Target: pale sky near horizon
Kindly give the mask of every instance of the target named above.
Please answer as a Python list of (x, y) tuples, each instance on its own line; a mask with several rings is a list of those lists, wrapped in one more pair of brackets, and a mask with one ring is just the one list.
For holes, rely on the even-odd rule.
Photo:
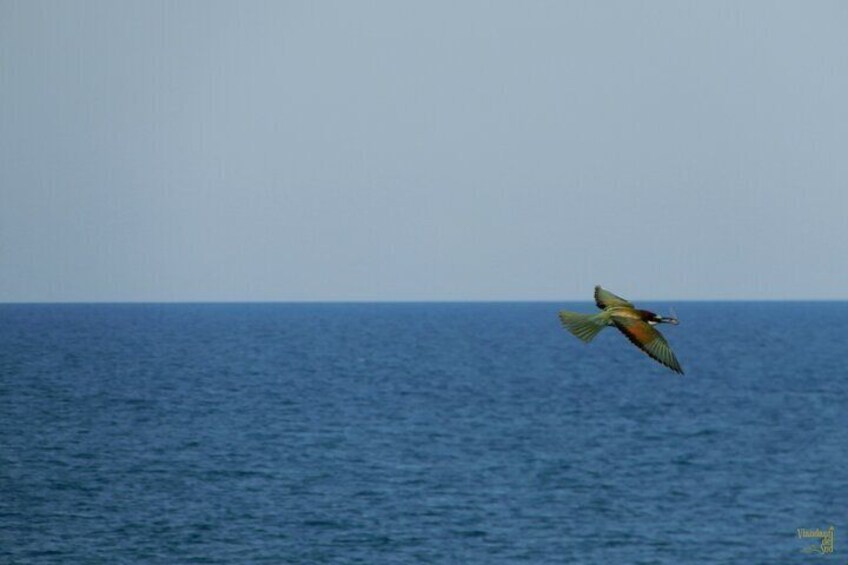
[(595, 283), (632, 299), (848, 299), (848, 3), (839, 1), (322, 2), (192, 1), (0, 1), (0, 301), (505, 300), (589, 300)]

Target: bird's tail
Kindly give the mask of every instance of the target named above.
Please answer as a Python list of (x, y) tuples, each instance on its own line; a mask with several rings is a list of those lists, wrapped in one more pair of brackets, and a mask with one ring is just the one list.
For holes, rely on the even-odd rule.
[(559, 316), (562, 323), (571, 333), (588, 344), (607, 324), (607, 320), (604, 318), (603, 313), (595, 314), (583, 314), (563, 310), (559, 312)]

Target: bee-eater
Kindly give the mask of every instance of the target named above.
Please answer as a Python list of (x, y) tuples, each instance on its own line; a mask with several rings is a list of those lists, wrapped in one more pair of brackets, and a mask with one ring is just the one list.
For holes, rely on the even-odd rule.
[(594, 295), (596, 305), (603, 311), (597, 314), (583, 314), (560, 310), (559, 316), (564, 326), (573, 334), (585, 342), (589, 342), (605, 327), (614, 325), (635, 345), (657, 361), (676, 372), (683, 374), (682, 368), (664, 337), (654, 326), (661, 323), (679, 324), (675, 317), (663, 317), (649, 311), (638, 309), (630, 302), (596, 285)]

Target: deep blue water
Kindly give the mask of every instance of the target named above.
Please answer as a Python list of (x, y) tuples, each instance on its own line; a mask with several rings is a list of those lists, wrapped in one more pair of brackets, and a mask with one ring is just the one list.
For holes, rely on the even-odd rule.
[[(687, 373), (680, 377), (648, 358), (612, 328), (586, 346), (559, 327), (558, 308), (593, 311), (590, 303), (119, 305), (0, 305), (0, 563), (766, 563), (845, 562), (848, 525), (848, 303), (676, 303), (681, 326), (661, 326)], [(811, 557), (800, 552), (814, 540), (798, 540), (795, 529), (836, 527), (836, 554)]]

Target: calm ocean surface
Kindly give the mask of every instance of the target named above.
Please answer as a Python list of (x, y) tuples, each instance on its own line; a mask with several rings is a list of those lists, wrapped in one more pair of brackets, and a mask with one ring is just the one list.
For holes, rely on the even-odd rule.
[[(661, 327), (687, 372), (680, 377), (648, 358), (612, 328), (587, 346), (559, 327), (558, 308), (593, 311), (591, 303), (47, 305), (0, 305), (0, 563), (845, 563), (848, 555), (848, 303), (683, 303), (675, 304), (681, 325)], [(800, 550), (818, 541), (797, 539), (796, 529), (837, 528), (834, 555), (806, 555)], [(667, 313), (666, 304), (639, 304)]]

